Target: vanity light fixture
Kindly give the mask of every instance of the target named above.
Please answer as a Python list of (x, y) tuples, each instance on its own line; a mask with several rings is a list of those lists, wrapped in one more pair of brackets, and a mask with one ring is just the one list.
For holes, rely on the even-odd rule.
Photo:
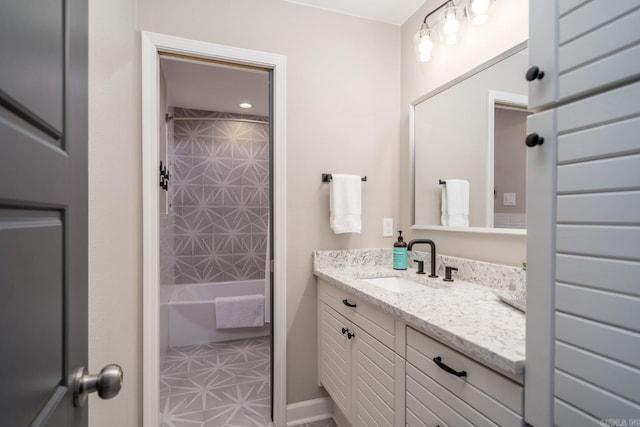
[(249, 103), (245, 102), (243, 102), (239, 104), (239, 107), (245, 109), (249, 109), (253, 107), (253, 105)]
[(456, 6), (453, 0), (448, 0), (426, 15), (420, 28), (413, 38), (416, 57), (419, 62), (428, 62), (431, 57), (431, 53), (433, 49), (433, 39), (432, 41), (433, 28), (429, 26), (427, 21), (429, 17), (439, 12), (436, 17), (437, 23), (437, 31), (440, 37), (440, 41), (444, 44), (452, 45), (456, 43), (463, 25), (462, 18), (465, 17), (473, 24), (481, 24), (487, 21), (488, 17), (488, 10), (493, 0), (463, 0), (464, 5), (461, 7)]

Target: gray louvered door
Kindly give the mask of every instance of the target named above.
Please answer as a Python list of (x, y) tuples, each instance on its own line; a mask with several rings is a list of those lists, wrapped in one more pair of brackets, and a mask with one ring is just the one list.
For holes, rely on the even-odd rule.
[(556, 425), (561, 426), (640, 425), (640, 242), (640, 3), (636, 0), (547, 0), (531, 2), (531, 65), (542, 64), (545, 77), (530, 83), (530, 99), (537, 112), (529, 119), (528, 130), (545, 138), (543, 144), (530, 148), (528, 159), (528, 181), (535, 199), (526, 204), (537, 212), (528, 225), (527, 256), (528, 260), (527, 367), (525, 382), (525, 419), (534, 426)]
[(87, 426), (87, 408), (74, 408), (70, 383), (74, 369), (87, 365), (87, 0), (3, 0), (0, 16), (0, 342), (0, 424), (10, 426), (42, 425), (59, 426)]

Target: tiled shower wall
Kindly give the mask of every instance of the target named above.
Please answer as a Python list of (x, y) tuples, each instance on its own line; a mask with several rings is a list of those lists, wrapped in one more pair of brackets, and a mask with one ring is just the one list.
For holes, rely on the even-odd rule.
[[(170, 196), (174, 215), (174, 261), (175, 283), (179, 284), (247, 280), (264, 278), (269, 212), (269, 124), (243, 122), (236, 120), (174, 120), (173, 159)], [(267, 120), (263, 117), (239, 115), (175, 108), (174, 117), (211, 117), (236, 119)]]

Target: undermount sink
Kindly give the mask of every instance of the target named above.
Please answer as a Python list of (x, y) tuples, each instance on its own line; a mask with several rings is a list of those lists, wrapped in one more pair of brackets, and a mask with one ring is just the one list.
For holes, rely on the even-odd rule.
[(363, 279), (364, 282), (374, 285), (386, 290), (393, 292), (408, 292), (420, 290), (425, 289), (425, 286), (413, 281), (399, 277), (387, 277), (375, 278)]

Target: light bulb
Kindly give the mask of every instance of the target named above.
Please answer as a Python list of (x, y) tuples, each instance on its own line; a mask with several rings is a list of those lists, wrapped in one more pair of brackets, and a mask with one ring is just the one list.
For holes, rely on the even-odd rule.
[(489, 6), (490, 2), (489, 0), (473, 0), (471, 4), (471, 9), (474, 14), (486, 14), (487, 10)]
[(458, 18), (458, 11), (453, 3), (449, 2), (438, 18), (439, 24), (439, 31), (441, 40), (447, 44), (455, 44), (457, 41), (457, 34), (461, 27), (460, 21)]
[(460, 26), (459, 20), (455, 17), (455, 12), (451, 13), (445, 14), (445, 20), (443, 28), (443, 30), (445, 34), (450, 35), (454, 34), (459, 30)]
[(467, 7), (467, 13), (468, 17), (474, 24), (478, 25), (482, 24), (486, 22), (488, 18), (488, 11), (491, 1), (492, 0), (469, 0)]
[(427, 62), (430, 60), (433, 44), (429, 36), (425, 35), (426, 36), (421, 37), (418, 47), (419, 53), (419, 58), (420, 62)]
[(433, 48), (433, 44), (431, 38), (432, 30), (428, 27), (426, 23), (423, 23), (420, 29), (414, 36), (414, 44), (416, 57), (419, 62), (428, 62), (431, 56), (431, 52)]

